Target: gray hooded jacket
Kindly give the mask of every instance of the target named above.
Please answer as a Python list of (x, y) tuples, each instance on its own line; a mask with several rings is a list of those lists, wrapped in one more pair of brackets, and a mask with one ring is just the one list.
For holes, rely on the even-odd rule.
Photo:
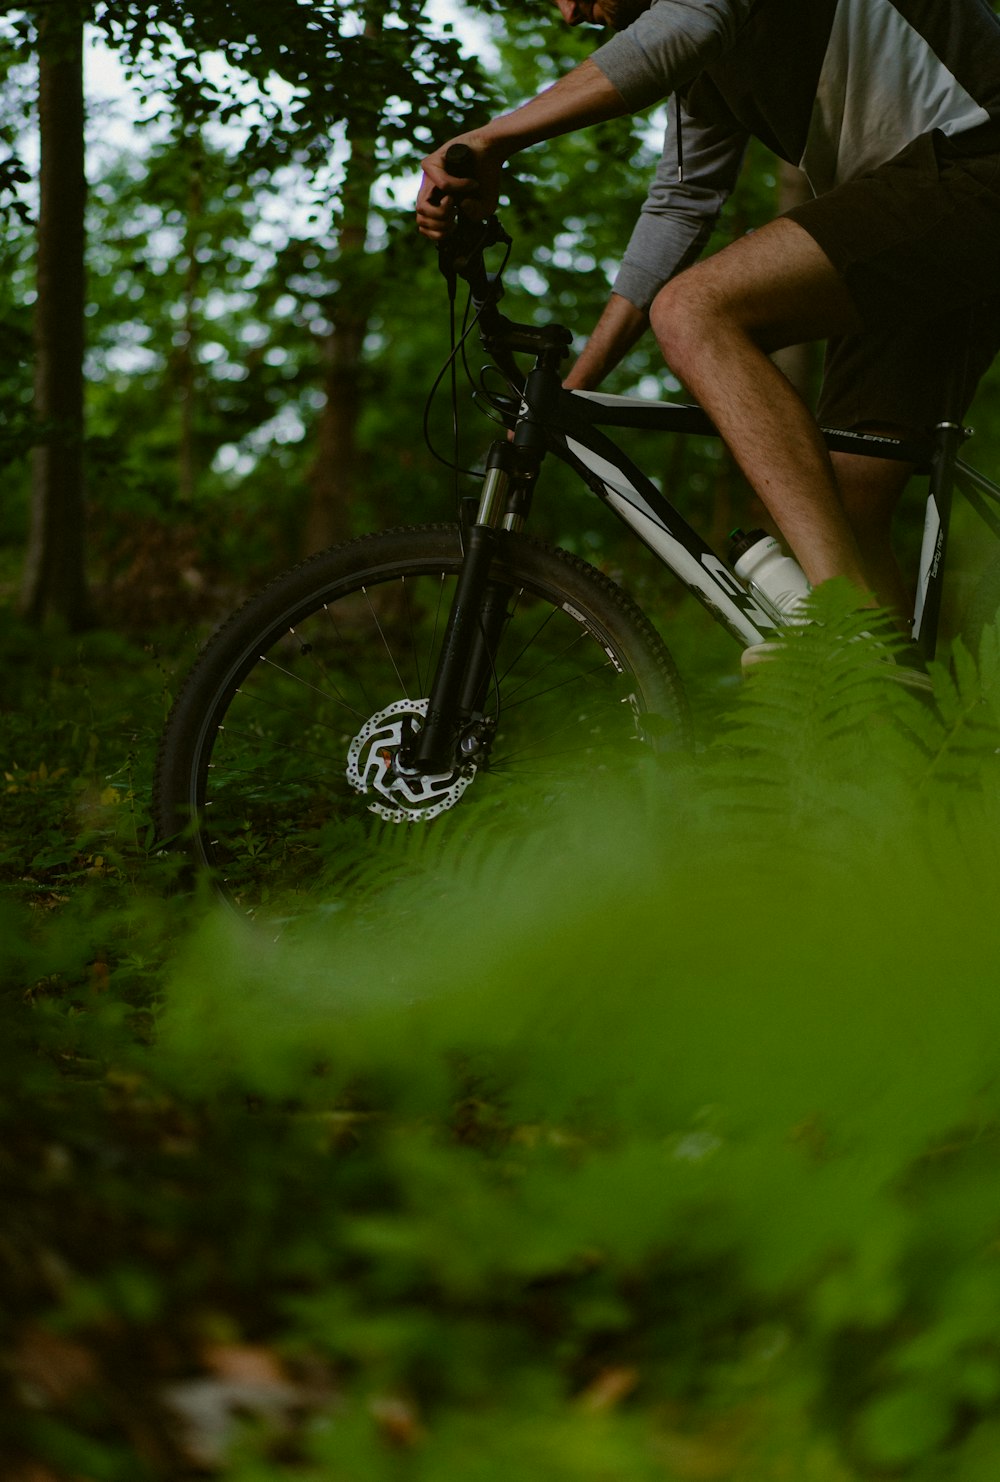
[(669, 129), (662, 157), (614, 287), (616, 292), (645, 310), (663, 283), (699, 255), (736, 177), (749, 135), (757, 136), (780, 157), (802, 167), (815, 193), (821, 193), (893, 157), (912, 140), (934, 130), (962, 137), (971, 153), (1000, 149), (1000, 24), (985, 0), (654, 0), (650, 8), (593, 54), (593, 60), (636, 112), (676, 93), (683, 148), (683, 179), (678, 178), (679, 142)]

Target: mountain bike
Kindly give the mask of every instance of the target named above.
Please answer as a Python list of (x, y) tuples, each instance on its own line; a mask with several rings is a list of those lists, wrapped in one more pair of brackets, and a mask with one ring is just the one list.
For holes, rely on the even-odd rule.
[[(560, 371), (572, 338), (564, 326), (515, 323), (498, 308), (512, 241), (496, 216), (484, 223), (464, 222), (439, 250), (450, 292), (460, 278), (470, 287), (470, 317), (462, 343), (474, 327), (493, 367), (479, 381), (478, 401), (502, 429), (486, 451), (479, 497), (462, 501), (461, 520), (371, 534), (313, 557), (279, 577), (229, 618), (210, 640), (178, 693), (159, 751), (154, 812), (163, 839), (183, 839), (193, 859), (242, 910), (282, 910), (297, 900), (338, 908), (382, 851), (388, 873), (399, 867), (398, 834), (434, 828), (480, 828), (518, 808), (534, 816), (552, 796), (590, 787), (596, 774), (690, 746), (691, 721), (680, 674), (658, 631), (620, 586), (584, 561), (525, 534), (545, 458), (553, 455), (569, 466), (745, 649), (773, 638), (786, 619), (748, 587), (603, 429), (628, 428), (678, 436), (718, 436), (705, 414), (693, 406), (562, 389)], [(958, 420), (944, 419), (929, 444), (839, 430), (825, 433), (830, 449), (912, 463), (931, 477), (912, 637), (926, 658), (934, 654), (953, 489), (961, 488), (993, 534), (1000, 537), (1000, 488), (958, 457), (966, 432)], [(972, 625), (992, 619), (1000, 592), (1000, 566), (986, 582)], [(500, 253), (500, 268), (488, 272), (484, 254)]]

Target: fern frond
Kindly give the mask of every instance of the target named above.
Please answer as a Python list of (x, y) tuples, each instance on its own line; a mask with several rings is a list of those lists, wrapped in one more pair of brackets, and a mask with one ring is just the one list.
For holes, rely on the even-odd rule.
[(995, 626), (984, 628), (980, 641), (978, 665), (960, 639), (954, 643), (950, 667), (936, 662), (932, 667), (936, 704), (935, 722), (924, 727), (923, 739), (927, 754), (925, 762), (915, 782), (925, 792), (940, 784), (980, 794), (985, 787), (995, 789), (1000, 778), (1000, 634)]
[(781, 838), (787, 860), (825, 856), (856, 860), (859, 846), (892, 850), (909, 822), (917, 823), (921, 802), (918, 783), (941, 744), (942, 725), (929, 694), (912, 691), (902, 680), (894, 657), (907, 646), (888, 614), (857, 609), (857, 593), (846, 583), (827, 583), (811, 595), (809, 606), (810, 623), (784, 631), (775, 655), (752, 670), (718, 748), (708, 751), (705, 806), (717, 815), (718, 836), (744, 848), (763, 827)]

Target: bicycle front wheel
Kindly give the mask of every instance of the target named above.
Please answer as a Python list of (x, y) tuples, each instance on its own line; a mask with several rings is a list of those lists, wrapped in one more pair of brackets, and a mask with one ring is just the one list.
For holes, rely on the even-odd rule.
[(341, 907), (379, 872), (378, 851), (392, 851), (401, 831), (467, 827), (522, 802), (528, 815), (544, 800), (638, 754), (688, 743), (688, 711), (673, 661), (645, 617), (617, 585), (575, 557), (518, 536), (503, 534), (490, 577), (509, 588), (506, 619), (483, 709), (480, 747), (438, 779), (400, 776), (399, 753), (420, 726), (463, 554), (456, 527), (433, 526), (386, 532), (320, 554), (279, 578), (232, 617), (210, 640), (175, 701), (160, 748), (154, 809), (162, 838), (184, 837), (197, 866), (208, 870), (231, 900), (251, 914)]

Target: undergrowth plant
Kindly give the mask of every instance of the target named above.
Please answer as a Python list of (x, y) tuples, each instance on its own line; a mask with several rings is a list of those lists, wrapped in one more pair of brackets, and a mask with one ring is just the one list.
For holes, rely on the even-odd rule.
[[(59, 1476), (163, 1478), (212, 1472), (236, 1479), (592, 1482), (608, 1479), (993, 1482), (1000, 1439), (1000, 999), (996, 993), (1000, 640), (984, 634), (977, 667), (961, 650), (933, 671), (933, 704), (892, 678), (892, 638), (834, 588), (814, 597), (813, 620), (754, 673), (713, 741), (697, 757), (661, 759), (539, 810), (532, 828), (467, 837), (447, 853), (423, 838), (405, 880), (380, 884), (367, 912), (326, 915), (269, 937), (222, 908), (190, 919), (157, 979), (154, 1032), (137, 1045), (125, 985), (90, 999), (34, 991), (30, 1012), (20, 1000), (27, 979), (42, 980), (55, 927), (10, 916), (6, 1092), (0, 1098), (15, 1228), (0, 1244), (10, 1337), (8, 1449)], [(43, 1341), (62, 1383), (37, 1379)]]

